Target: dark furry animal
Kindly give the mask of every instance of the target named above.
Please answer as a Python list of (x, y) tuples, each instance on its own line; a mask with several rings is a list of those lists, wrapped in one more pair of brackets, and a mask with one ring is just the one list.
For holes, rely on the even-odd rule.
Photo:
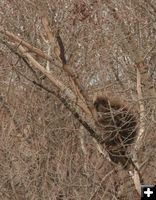
[(128, 107), (124, 105), (119, 101), (115, 99), (115, 100), (110, 99), (107, 97), (97, 97), (95, 101), (94, 102), (94, 107), (97, 113), (97, 124), (101, 131), (101, 139), (100, 143), (102, 144), (104, 143), (107, 150), (112, 161), (116, 163), (121, 163), (124, 168), (128, 168), (128, 167), (132, 161), (131, 160), (128, 155), (128, 146), (132, 144), (135, 140), (137, 133), (137, 122), (136, 117), (135, 117), (133, 112)]

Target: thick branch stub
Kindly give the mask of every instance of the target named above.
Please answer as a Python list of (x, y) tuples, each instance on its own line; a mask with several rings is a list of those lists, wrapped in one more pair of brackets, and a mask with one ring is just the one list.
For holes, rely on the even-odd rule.
[(56, 35), (56, 37), (58, 44), (60, 48), (60, 58), (62, 61), (63, 65), (66, 65), (67, 63), (65, 55), (65, 50), (63, 42), (61, 36), (60, 38), (59, 30)]
[(137, 90), (139, 103), (139, 107), (140, 111), (139, 110), (140, 116), (140, 124), (137, 140), (135, 145), (135, 149), (138, 150), (140, 147), (142, 143), (143, 136), (145, 131), (145, 109), (143, 99), (143, 97), (141, 85), (141, 75), (140, 70), (142, 67), (142, 63), (140, 63), (139, 65), (138, 63), (137, 70)]

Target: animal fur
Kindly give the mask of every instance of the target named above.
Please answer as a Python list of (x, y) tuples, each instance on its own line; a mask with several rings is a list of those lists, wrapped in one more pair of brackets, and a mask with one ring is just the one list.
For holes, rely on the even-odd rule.
[(97, 97), (94, 102), (94, 107), (97, 113), (97, 124), (101, 131), (101, 139), (100, 143), (102, 144), (104, 143), (111, 159), (113, 162), (117, 163), (121, 163), (124, 168), (127, 168), (131, 162), (131, 160), (128, 156), (128, 151), (127, 153), (128, 148), (135, 140), (137, 133), (137, 121), (135, 116), (131, 109), (116, 99), (109, 99), (111, 98), (100, 96), (102, 97)]

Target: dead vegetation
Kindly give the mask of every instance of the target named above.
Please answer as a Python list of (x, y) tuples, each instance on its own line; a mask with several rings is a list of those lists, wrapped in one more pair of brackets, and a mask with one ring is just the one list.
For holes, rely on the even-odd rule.
[[(26, 200), (42, 200), (46, 199), (59, 200), (83, 200), (118, 199), (123, 200), (140, 199), (139, 194), (140, 184), (156, 184), (156, 172), (155, 168), (156, 158), (155, 126), (156, 122), (156, 93), (155, 82), (156, 78), (155, 57), (155, 18), (156, 6), (153, 1), (142, 0), (138, 2), (134, 1), (120, 1), (115, 0), (107, 1), (55, 1), (51, 0), (41, 1), (16, 1), (2, 0), (0, 8), (0, 122), (0, 199), (7, 200)], [(118, 96), (132, 107), (136, 108), (138, 136), (128, 152), (132, 159), (134, 164), (129, 171), (123, 169), (120, 165), (112, 162), (105, 147), (100, 141), (101, 133), (96, 124), (96, 114), (93, 109), (93, 100), (94, 96), (108, 93)]]

